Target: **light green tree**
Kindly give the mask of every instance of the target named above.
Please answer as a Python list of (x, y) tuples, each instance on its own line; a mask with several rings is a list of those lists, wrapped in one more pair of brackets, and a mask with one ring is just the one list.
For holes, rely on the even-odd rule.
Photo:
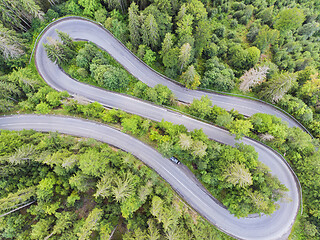
[(242, 120), (236, 119), (236, 120), (229, 124), (227, 127), (229, 129), (230, 133), (235, 135), (236, 137), (236, 139), (240, 139), (244, 136), (247, 136), (250, 132), (250, 131), (253, 127), (252, 123), (248, 120)]
[(180, 49), (180, 53), (179, 57), (180, 65), (181, 63), (180, 71), (182, 71), (184, 67), (188, 62), (190, 60), (191, 54), (191, 49), (192, 49), (189, 43), (186, 43), (182, 45)]
[(302, 9), (299, 9), (295, 7), (296, 8), (286, 8), (281, 10), (276, 17), (276, 20), (274, 24), (274, 28), (280, 30), (278, 31), (282, 31), (293, 30), (298, 28), (301, 26), (305, 19), (305, 16)]
[(192, 15), (188, 14), (185, 14), (177, 23), (177, 28), (176, 32), (177, 32), (179, 38), (182, 38), (184, 36), (192, 36), (193, 26), (193, 21), (194, 17)]
[(125, 199), (130, 197), (132, 194), (134, 189), (133, 182), (133, 177), (132, 173), (128, 172), (127, 173), (120, 175), (122, 176), (117, 176), (114, 180), (114, 184), (112, 187), (112, 192), (117, 202), (121, 202), (125, 201)]
[(166, 33), (165, 37), (162, 43), (161, 56), (164, 57), (172, 47), (173, 45), (173, 39), (174, 35), (170, 33)]
[(184, 133), (181, 133), (179, 137), (179, 144), (182, 150), (188, 150), (192, 147), (193, 143), (193, 141), (191, 137)]
[(155, 51), (154, 53), (151, 49), (147, 49), (144, 55), (143, 60), (147, 65), (152, 66), (152, 65), (155, 61), (156, 60), (156, 56)]
[(273, 76), (267, 83), (264, 89), (261, 91), (260, 96), (263, 98), (269, 99), (273, 102), (277, 102), (282, 99), (283, 96), (293, 87), (296, 82), (297, 77), (295, 73), (284, 72), (282, 73), (273, 75)]
[(207, 154), (206, 150), (208, 145), (203, 142), (199, 140), (197, 140), (193, 142), (192, 147), (192, 153), (196, 156), (200, 158), (202, 158)]
[(39, 103), (36, 107), (36, 112), (40, 114), (48, 114), (50, 111), (50, 107), (47, 103), (43, 102)]
[(189, 112), (193, 115), (194, 115), (203, 119), (207, 117), (210, 113), (212, 108), (212, 103), (208, 96), (202, 96), (200, 100), (195, 98), (189, 107)]
[(187, 88), (192, 89), (196, 89), (200, 84), (200, 76), (195, 69), (193, 65), (190, 65), (186, 71), (182, 73), (181, 78), (182, 81)]
[(44, 239), (49, 233), (49, 229), (51, 226), (53, 222), (53, 220), (52, 218), (48, 218), (46, 219), (40, 219), (36, 224), (32, 225), (32, 230), (30, 235), (31, 239), (36, 239), (36, 240), (40, 239)]
[(279, 38), (280, 34), (278, 30), (276, 29), (271, 29), (266, 25), (264, 25), (259, 31), (258, 35), (255, 40), (254, 45), (258, 47), (261, 51), (263, 54), (268, 48), (268, 46), (272, 44)]
[(99, 225), (99, 221), (101, 220), (103, 214), (103, 210), (98, 208), (94, 208), (90, 213), (86, 219), (84, 224), (80, 230), (81, 231), (77, 234), (79, 238), (79, 240), (89, 240), (91, 235), (93, 231), (97, 230)]
[(234, 185), (234, 186), (239, 185), (240, 187), (244, 187), (252, 185), (253, 181), (252, 182), (252, 177), (250, 172), (243, 164), (235, 163), (234, 163), (227, 167), (227, 168), (223, 174), (224, 179), (228, 182)]

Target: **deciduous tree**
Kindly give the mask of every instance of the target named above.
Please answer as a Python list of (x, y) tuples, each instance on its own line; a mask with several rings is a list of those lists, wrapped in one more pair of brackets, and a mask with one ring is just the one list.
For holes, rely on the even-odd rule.
[(301, 26), (305, 19), (305, 16), (302, 9), (299, 9), (295, 7), (296, 8), (288, 8), (282, 9), (276, 17), (276, 20), (274, 24), (274, 28), (279, 29), (277, 30), (282, 31), (293, 30), (298, 28)]
[(200, 84), (200, 76), (195, 69), (193, 65), (190, 65), (186, 71), (182, 73), (181, 78), (182, 81), (187, 88), (192, 89), (196, 89)]

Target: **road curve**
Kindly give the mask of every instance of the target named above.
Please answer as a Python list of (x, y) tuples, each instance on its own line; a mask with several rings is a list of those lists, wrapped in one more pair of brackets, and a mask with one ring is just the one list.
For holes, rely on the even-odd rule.
[[(67, 117), (44, 115), (15, 115), (0, 118), (0, 129), (15, 130), (32, 129), (45, 132), (53, 131), (76, 136), (93, 138), (112, 145), (131, 153), (155, 170), (198, 212), (223, 231), (239, 239), (278, 239), (286, 235), (291, 223), (287, 218), (294, 218), (295, 213), (291, 210), (297, 208), (296, 204), (281, 204), (281, 208), (270, 217), (266, 216), (255, 218), (236, 218), (225, 209), (220, 206), (205, 192), (198, 187), (197, 183), (189, 179), (187, 175), (177, 165), (166, 159), (154, 149), (138, 140), (109, 126), (86, 120)], [(285, 216), (283, 210), (290, 213), (291, 211), (291, 216)], [(284, 178), (293, 178), (288, 173)], [(282, 221), (284, 224), (277, 225)], [(268, 154), (267, 152), (262, 154)]]
[[(308, 132), (305, 127), (291, 116), (286, 114), (280, 110), (271, 105), (261, 101), (252, 100), (244, 98), (204, 91), (194, 90), (190, 90), (178, 84), (165, 76), (160, 74), (149, 67), (132, 53), (118, 40), (108, 31), (99, 25), (81, 18), (73, 17), (67, 17), (57, 21), (51, 26), (47, 32), (51, 32), (53, 28), (57, 28), (62, 31), (67, 32), (72, 38), (76, 39), (89, 41), (94, 43), (107, 52), (134, 76), (141, 81), (152, 87), (158, 84), (166, 85), (174, 93), (178, 100), (188, 103), (192, 102), (194, 98), (200, 99), (202, 96), (207, 95), (212, 100), (213, 104), (221, 107), (227, 110), (235, 109), (240, 113), (246, 116), (250, 116), (256, 113), (262, 112), (275, 115), (281, 118), (288, 123), (290, 127), (298, 127)], [(47, 36), (55, 35), (51, 33)]]
[[(152, 86), (157, 83), (161, 83), (170, 87), (180, 100), (186, 101), (190, 101), (195, 97), (199, 97), (204, 93), (197, 91), (187, 90), (166, 80), (148, 68), (137, 59), (125, 48), (109, 33), (99, 26), (91, 22), (76, 18), (66, 18), (53, 24), (47, 29), (39, 40), (35, 53), (35, 59), (37, 68), (39, 73), (48, 84), (59, 91), (65, 90), (74, 95), (80, 95), (85, 97), (91, 101), (97, 101), (106, 106), (116, 108), (157, 121), (165, 120), (178, 124), (183, 124), (190, 130), (202, 128), (205, 133), (212, 139), (216, 140), (225, 144), (234, 145), (236, 140), (226, 131), (208, 124), (196, 120), (158, 106), (123, 95), (110, 92), (75, 81), (68, 76), (56, 65), (51, 62), (47, 57), (42, 44), (46, 42), (46, 37), (50, 36), (54, 38), (57, 37), (55, 29), (66, 32), (72, 37), (76, 39), (82, 39), (92, 41), (102, 48), (106, 50), (122, 64), (136, 77)], [(280, 239), (289, 233), (299, 208), (299, 190), (294, 176), (282, 158), (276, 153), (263, 145), (245, 137), (241, 142), (254, 146), (259, 155), (259, 160), (267, 165), (271, 170), (273, 174), (277, 175), (281, 182), (285, 184), (289, 190), (289, 197), (293, 200), (289, 203), (280, 203), (280, 209), (270, 216), (265, 216), (258, 218), (247, 218), (237, 219), (227, 211), (217, 205), (210, 205), (215, 211), (203, 210), (199, 204), (198, 198), (185, 198), (188, 203), (211, 222), (227, 233), (240, 239)], [(240, 109), (234, 106), (234, 98), (228, 96), (227, 100), (223, 101), (229, 104), (221, 107), (228, 109), (234, 108), (247, 115), (251, 115), (254, 111), (261, 112), (265, 110), (255, 106), (256, 102), (245, 105)], [(167, 179), (170, 184), (180, 193), (185, 196), (178, 187), (176, 183)], [(45, 119), (40, 119), (41, 123), (45, 125)], [(294, 126), (294, 122), (291, 123), (289, 118), (289, 125)], [(188, 96), (188, 98), (181, 99), (181, 96)], [(56, 129), (51, 129), (61, 131), (61, 127)], [(217, 104), (218, 100), (214, 100), (214, 104)], [(85, 134), (81, 130), (78, 134)], [(176, 90), (180, 87), (180, 93)], [(162, 79), (157, 82), (158, 77)], [(182, 182), (190, 180), (183, 179)], [(237, 103), (241, 102), (237, 98)]]

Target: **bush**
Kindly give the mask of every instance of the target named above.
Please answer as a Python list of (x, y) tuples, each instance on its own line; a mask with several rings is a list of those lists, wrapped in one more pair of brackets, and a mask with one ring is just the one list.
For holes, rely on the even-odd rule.
[(43, 102), (39, 103), (36, 107), (36, 113), (42, 114), (46, 114), (50, 112), (50, 106), (46, 103)]

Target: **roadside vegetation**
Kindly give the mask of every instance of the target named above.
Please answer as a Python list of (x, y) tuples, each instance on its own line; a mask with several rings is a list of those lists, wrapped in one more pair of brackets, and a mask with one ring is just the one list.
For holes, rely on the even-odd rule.
[(131, 155), (94, 140), (61, 135), (54, 133), (44, 134), (30, 130), (18, 131), (2, 131), (0, 137), (0, 166), (1, 170), (0, 205), (0, 215), (13, 210), (19, 206), (30, 203), (29, 207), (21, 211), (15, 211), (5, 216), (0, 217), (0, 235), (2, 239), (93, 239), (108, 239), (111, 235), (117, 239), (162, 239), (166, 238), (183, 239), (195, 238), (200, 239), (231, 239), (202, 218), (179, 198), (175, 192), (153, 171)]
[[(269, 1), (220, 1), (204, 2), (193, 0), (187, 2), (163, 1), (120, 2), (92, 0), (71, 0), (67, 1), (45, 0), (5, 0), (0, 3), (0, 88), (0, 109), (1, 113), (25, 112), (50, 113), (51, 109), (61, 107), (60, 101), (68, 97), (66, 93), (57, 93), (45, 87), (45, 83), (39, 78), (33, 63), (28, 65), (29, 56), (38, 33), (53, 19), (67, 15), (76, 15), (88, 17), (101, 23), (141, 59), (155, 69), (191, 88), (201, 87), (225, 92), (245, 94), (266, 100), (284, 109), (301, 121), (317, 139), (312, 139), (299, 129), (289, 128), (278, 119), (264, 114), (257, 114), (247, 119), (233, 111), (228, 112), (211, 104), (205, 97), (179, 109), (226, 128), (238, 137), (249, 136), (264, 142), (284, 155), (296, 172), (303, 186), (304, 202), (304, 212), (294, 230), (292, 239), (320, 239), (319, 198), (319, 144), (320, 128), (319, 105), (320, 101), (319, 66), (320, 11), (318, 1), (285, 1), (281, 0)], [(62, 60), (61, 64), (70, 70), (70, 74), (84, 81), (107, 88), (113, 91), (125, 92), (156, 103), (177, 107), (174, 97), (169, 90), (162, 86), (150, 88), (132, 78), (104, 53), (100, 51), (95, 60), (85, 55), (95, 47), (88, 44), (76, 44), (72, 50), (66, 53), (66, 58), (75, 58), (68, 67)], [(188, 160), (187, 164), (204, 183), (208, 179), (214, 179), (210, 174), (202, 179), (200, 161)], [(160, 126), (155, 128), (161, 136), (166, 134), (173, 149), (178, 148), (180, 139), (173, 139)], [(96, 106), (88, 105), (81, 114), (87, 115)], [(23, 216), (18, 215), (8, 222), (13, 226)], [(164, 144), (155, 138), (152, 142), (160, 148)], [(213, 187), (215, 183), (206, 183), (208, 188)], [(125, 124), (140, 122), (132, 119)], [(220, 192), (216, 196), (223, 202), (223, 194), (219, 197)], [(203, 141), (209, 151), (211, 145)], [(240, 151), (239, 147), (229, 151)], [(64, 39), (68, 43), (68, 37), (64, 35)], [(214, 168), (219, 169), (219, 166), (208, 166)]]

